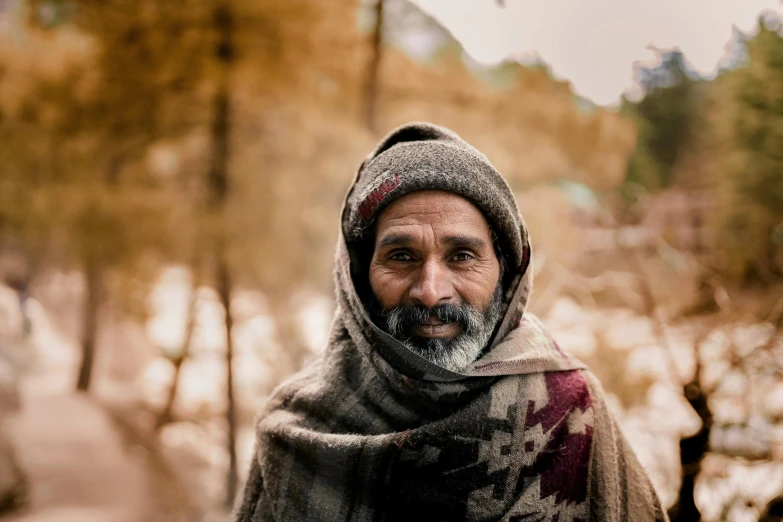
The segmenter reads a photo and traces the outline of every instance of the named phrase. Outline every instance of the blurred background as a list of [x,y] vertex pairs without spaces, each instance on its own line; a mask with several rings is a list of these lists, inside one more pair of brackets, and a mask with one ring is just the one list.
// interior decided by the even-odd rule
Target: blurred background
[[783,502],[783,35],[780,6],[775,0],[534,2],[529,0],[0,0],[0,518],[11,521],[224,521],[252,458],[254,415],[274,387],[324,347],[333,309],[331,274],[341,200],[362,159],[388,129],[412,119],[448,125],[489,156],[512,186],[533,235],[536,288],[530,308],[551,327],[559,343],[587,362],[604,383],[612,409],[676,521],[779,521]]

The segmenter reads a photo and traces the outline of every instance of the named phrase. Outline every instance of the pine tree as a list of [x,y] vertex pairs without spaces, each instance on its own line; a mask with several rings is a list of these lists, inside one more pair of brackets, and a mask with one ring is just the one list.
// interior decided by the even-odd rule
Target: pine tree
[[783,229],[783,92],[783,40],[778,22],[760,17],[757,36],[747,40],[747,61],[744,67],[727,74],[725,85],[718,95],[720,111],[716,118],[718,140],[724,150],[722,159],[716,170],[717,194],[717,231],[716,243],[723,254],[726,271],[743,280],[758,278],[768,280],[771,274],[780,274],[783,269],[776,255],[782,244],[780,234]]
[[639,86],[644,95],[637,103],[624,99],[622,112],[636,121],[638,130],[637,146],[628,163],[625,182],[626,195],[632,194],[634,185],[653,191],[671,186],[676,181],[677,167],[691,145],[700,116],[701,102],[700,82],[689,68],[682,52],[676,49],[671,51],[657,51],[660,63],[654,67],[637,67],[636,73]]

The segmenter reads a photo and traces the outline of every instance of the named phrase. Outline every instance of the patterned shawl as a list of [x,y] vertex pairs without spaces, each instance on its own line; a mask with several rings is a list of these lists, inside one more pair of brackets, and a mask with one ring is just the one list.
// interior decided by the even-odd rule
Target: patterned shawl
[[486,352],[462,374],[452,373],[418,356],[372,323],[355,287],[351,267],[357,258],[346,235],[349,207],[358,207],[363,201],[351,202],[352,188],[346,202],[336,260],[335,278],[338,308],[324,355],[278,387],[258,416],[256,449],[242,500],[235,514],[236,522],[356,521],[537,521],[558,522],[593,521],[642,522],[667,520],[653,487],[608,410],[599,382],[581,363],[562,351],[539,320],[524,310],[531,288],[530,249],[524,224],[519,224],[517,258],[523,260],[504,297],[505,313]]

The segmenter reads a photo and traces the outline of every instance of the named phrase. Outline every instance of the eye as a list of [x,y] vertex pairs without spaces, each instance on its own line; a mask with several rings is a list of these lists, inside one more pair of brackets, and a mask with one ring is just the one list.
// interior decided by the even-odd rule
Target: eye
[[405,252],[404,252],[396,251],[398,252],[394,252],[388,256],[388,259],[394,261],[404,261],[402,262],[414,260],[413,259],[413,257],[409,254]]
[[451,260],[455,262],[463,262],[471,260],[475,258],[473,254],[467,251],[461,251],[456,253],[452,256]]

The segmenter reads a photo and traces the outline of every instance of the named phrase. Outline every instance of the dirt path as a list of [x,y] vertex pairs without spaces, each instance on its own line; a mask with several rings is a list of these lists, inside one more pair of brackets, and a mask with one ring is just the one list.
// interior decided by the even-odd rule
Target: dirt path
[[6,517],[7,522],[118,522],[177,521],[159,511],[146,463],[147,455],[142,448],[127,447],[107,412],[87,396],[71,394],[55,395],[28,389],[23,391],[23,410],[9,422],[9,434],[14,442],[21,467],[25,470],[31,486],[29,507],[21,513]]

